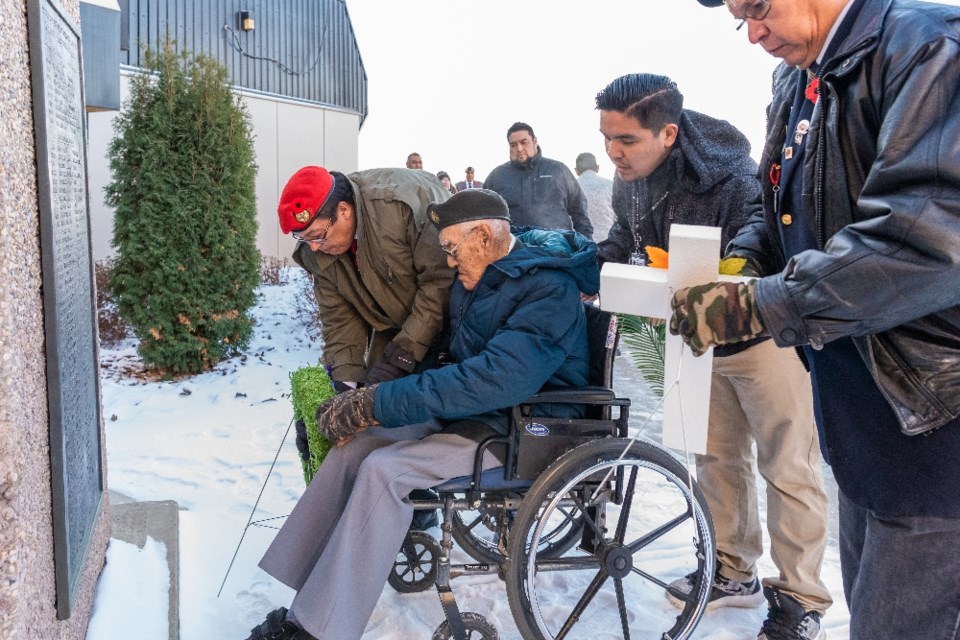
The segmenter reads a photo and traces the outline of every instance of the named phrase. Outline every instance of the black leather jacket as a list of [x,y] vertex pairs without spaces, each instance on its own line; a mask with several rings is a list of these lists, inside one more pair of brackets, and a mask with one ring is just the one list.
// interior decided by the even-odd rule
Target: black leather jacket
[[937,428],[960,415],[960,9],[913,0],[866,0],[855,20],[851,33],[822,69],[819,102],[812,117],[803,168],[803,210],[815,215],[819,250],[805,251],[785,262],[780,245],[768,169],[781,155],[789,110],[800,74],[781,65],[774,76],[774,96],[768,111],[768,135],[760,165],[764,212],[751,220],[731,243],[731,253],[752,258],[767,276],[758,283],[757,300],[765,325],[779,346],[811,344],[814,348],[844,335],[853,337],[875,381],[899,417],[903,432],[911,436]]

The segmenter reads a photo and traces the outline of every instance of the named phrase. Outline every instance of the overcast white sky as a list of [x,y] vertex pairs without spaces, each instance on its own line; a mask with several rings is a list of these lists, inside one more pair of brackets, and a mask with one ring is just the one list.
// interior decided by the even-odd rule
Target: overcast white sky
[[673,77],[685,97],[685,106],[732,122],[751,139],[754,159],[758,157],[763,136],[764,110],[769,98],[770,74],[778,62],[747,40],[746,29],[736,33],[734,20],[724,9],[703,9],[696,0],[598,0],[577,2],[550,0],[346,0],[368,77],[369,114],[359,136],[359,167],[402,166],[408,153],[418,150],[428,171],[446,170],[456,180],[463,180],[463,169],[469,164],[476,167],[478,180],[509,158],[505,130],[517,120],[532,125],[545,156],[562,161],[572,168],[577,155],[585,150],[597,155],[603,176],[613,178],[612,166],[605,156],[593,97],[611,80],[626,73],[651,72]]
[[605,155],[593,98],[612,79],[627,73],[650,72],[672,76],[685,96],[685,106],[732,121],[759,147],[774,60],[747,42],[745,32],[735,32],[733,19],[726,11],[703,9],[696,0],[596,0],[592,2],[558,2],[554,0],[415,0],[406,2],[375,0],[346,0],[368,77],[369,113],[359,137],[359,167],[402,166],[409,151],[420,151],[428,171],[445,170],[459,181],[467,164],[475,166],[480,180],[494,167],[508,160],[506,129],[517,120],[532,125],[544,154],[572,167],[579,152],[592,151],[601,163],[601,174],[612,179],[612,167]]

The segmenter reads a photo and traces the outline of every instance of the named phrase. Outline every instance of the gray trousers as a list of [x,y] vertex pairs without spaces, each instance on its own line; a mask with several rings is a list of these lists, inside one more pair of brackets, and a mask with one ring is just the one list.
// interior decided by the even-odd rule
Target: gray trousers
[[[465,437],[440,432],[442,428],[436,421],[394,429],[368,428],[345,446],[332,449],[258,565],[262,569],[297,592],[290,609],[302,626],[320,640],[359,640],[377,602],[412,519],[413,508],[407,499],[410,490],[428,488],[471,472],[477,444]],[[500,463],[489,451],[484,457],[484,468],[499,467]]]

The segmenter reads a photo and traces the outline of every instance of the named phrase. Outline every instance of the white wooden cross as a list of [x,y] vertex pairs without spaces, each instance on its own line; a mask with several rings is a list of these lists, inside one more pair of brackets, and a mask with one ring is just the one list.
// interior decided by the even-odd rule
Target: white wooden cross
[[[670,302],[674,292],[685,287],[717,281],[743,282],[749,279],[718,274],[719,266],[721,229],[717,227],[671,224],[668,269],[612,263],[605,263],[601,271],[600,303],[603,310],[669,320],[672,313]],[[713,348],[696,358],[679,337],[667,332],[665,346],[663,422],[663,446],[697,453],[705,453],[710,403]]]

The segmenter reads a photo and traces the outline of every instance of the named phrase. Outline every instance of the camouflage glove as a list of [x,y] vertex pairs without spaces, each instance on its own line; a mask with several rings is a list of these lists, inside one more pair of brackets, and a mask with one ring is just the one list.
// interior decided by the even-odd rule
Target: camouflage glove
[[379,424],[375,416],[375,398],[376,384],[359,389],[347,391],[336,395],[322,403],[317,410],[318,429],[324,436],[338,447],[347,444],[356,434],[370,426],[375,426]]
[[413,371],[417,363],[413,355],[392,341],[385,348],[381,358],[369,371],[366,378],[366,384],[371,385],[404,377]]
[[766,334],[756,303],[756,282],[745,283],[717,282],[681,289],[674,294],[671,304],[673,312],[669,326],[671,334],[681,336],[695,356],[700,356],[713,346],[741,342]]

